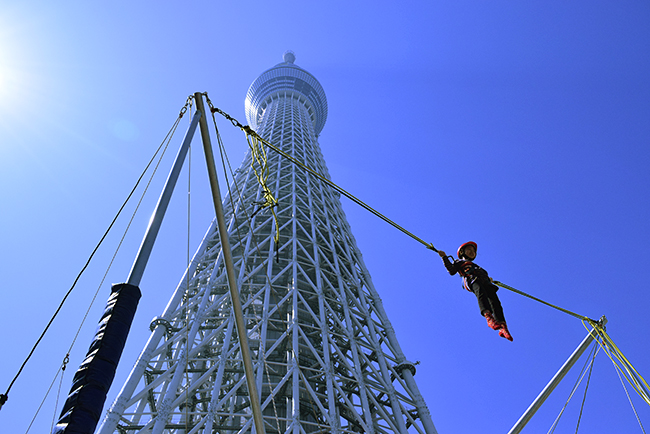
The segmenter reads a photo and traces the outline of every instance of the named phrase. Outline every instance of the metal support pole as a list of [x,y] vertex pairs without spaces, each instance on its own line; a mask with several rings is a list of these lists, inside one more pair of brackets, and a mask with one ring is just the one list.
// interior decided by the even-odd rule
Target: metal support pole
[[[525,426],[568,372],[592,342],[596,335],[593,328],[551,380],[543,390],[507,434],[517,434],[521,432]],[[602,316],[599,322],[600,326],[604,326],[607,322],[606,316]]]
[[126,284],[113,285],[111,293],[94,339],[84,361],[75,374],[72,387],[57,424],[53,430],[54,434],[76,433],[90,434],[94,432],[123,351],[141,294],[138,287],[150,255],[191,141],[201,114],[197,112],[191,122],[150,222]]
[[139,286],[156,238],[162,223],[163,218],[171,198],[175,185],[177,181],[198,123],[202,116],[202,111],[197,111],[193,117],[177,155],[174,164],[166,181],[165,185],[153,214],[139,250],[127,280],[127,283],[135,286]]
[[415,392],[414,399],[420,420],[427,434],[439,434],[433,423],[427,406],[419,391],[417,384],[414,379],[413,373],[408,369],[404,369],[402,372],[402,376],[409,387],[409,388]]
[[[228,281],[243,361],[254,423],[257,434],[265,434],[264,424],[262,416],[261,407],[256,385],[247,334],[247,329],[244,321],[242,308],[237,285],[224,215],[223,214],[222,203],[213,154],[206,117],[202,116],[200,120],[200,128],[205,154],[212,195],[217,219],[219,235],[223,251],[224,263],[226,267]],[[196,92],[194,96],[198,112],[205,113],[202,93]]]

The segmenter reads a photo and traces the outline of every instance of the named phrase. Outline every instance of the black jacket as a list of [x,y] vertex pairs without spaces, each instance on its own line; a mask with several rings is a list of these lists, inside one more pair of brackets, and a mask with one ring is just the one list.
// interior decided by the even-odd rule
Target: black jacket
[[471,261],[460,259],[454,260],[452,264],[448,256],[443,258],[444,264],[450,275],[455,275],[457,272],[463,279],[463,285],[466,290],[471,291],[471,284],[478,280],[481,283],[492,284],[487,271]]

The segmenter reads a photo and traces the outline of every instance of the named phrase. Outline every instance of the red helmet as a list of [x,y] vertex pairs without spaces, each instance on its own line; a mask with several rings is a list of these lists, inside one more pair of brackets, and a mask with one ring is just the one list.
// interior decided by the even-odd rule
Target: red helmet
[[460,259],[464,257],[464,251],[463,253],[464,248],[470,245],[474,247],[475,251],[477,251],[477,245],[475,242],[471,241],[470,241],[463,244],[458,248],[457,255],[459,258]]

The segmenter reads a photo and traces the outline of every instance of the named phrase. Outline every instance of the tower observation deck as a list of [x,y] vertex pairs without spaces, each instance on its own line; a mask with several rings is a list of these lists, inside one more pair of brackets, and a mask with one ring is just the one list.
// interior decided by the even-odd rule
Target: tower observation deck
[[[437,433],[414,379],[415,366],[405,358],[344,214],[337,191],[273,151],[268,151],[268,177],[266,183],[278,202],[274,209],[278,224],[269,208],[258,209],[265,194],[251,165],[254,155],[247,153],[223,202],[234,264],[266,433]],[[219,236],[213,222],[164,312],[151,323],[152,334],[124,387],[109,410],[98,432],[102,434],[160,433],[254,433],[239,341],[237,337]],[[248,122],[258,134],[310,168],[329,178],[317,138],[325,125],[328,109],[324,90],[314,76],[294,64],[294,53],[286,52],[284,61],[262,73],[250,86],[244,103]]]
[[313,75],[294,64],[295,56],[293,52],[288,51],[283,56],[284,62],[277,65],[262,73],[251,85],[247,93],[245,104],[246,117],[249,124],[255,131],[261,125],[264,111],[273,101],[283,98],[292,98],[297,100],[300,104],[304,105],[310,118],[314,125],[314,132],[317,137],[323,129],[327,116],[327,101],[323,88]]

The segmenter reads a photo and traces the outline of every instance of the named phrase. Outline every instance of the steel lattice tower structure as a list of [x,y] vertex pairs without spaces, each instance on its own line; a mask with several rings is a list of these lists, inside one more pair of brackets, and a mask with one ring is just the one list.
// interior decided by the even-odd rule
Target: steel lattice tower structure
[[[251,153],[244,158],[224,203],[229,236],[262,408],[266,433],[436,433],[427,408],[414,380],[415,366],[406,360],[368,273],[345,216],[338,192],[279,155],[269,150],[267,184],[279,202],[275,209],[279,227],[279,244],[274,245],[275,221],[268,208],[250,216],[263,200],[263,192],[251,166]],[[152,335],[116,401],[108,412],[98,433],[252,433],[252,417],[218,234],[213,222],[163,314],[151,323]],[[283,62],[261,74],[250,87],[246,99],[246,114],[249,124],[265,139],[308,166],[330,178],[317,141],[327,116],[327,101],[320,83],[309,73],[295,65],[293,52],[286,52]]]

